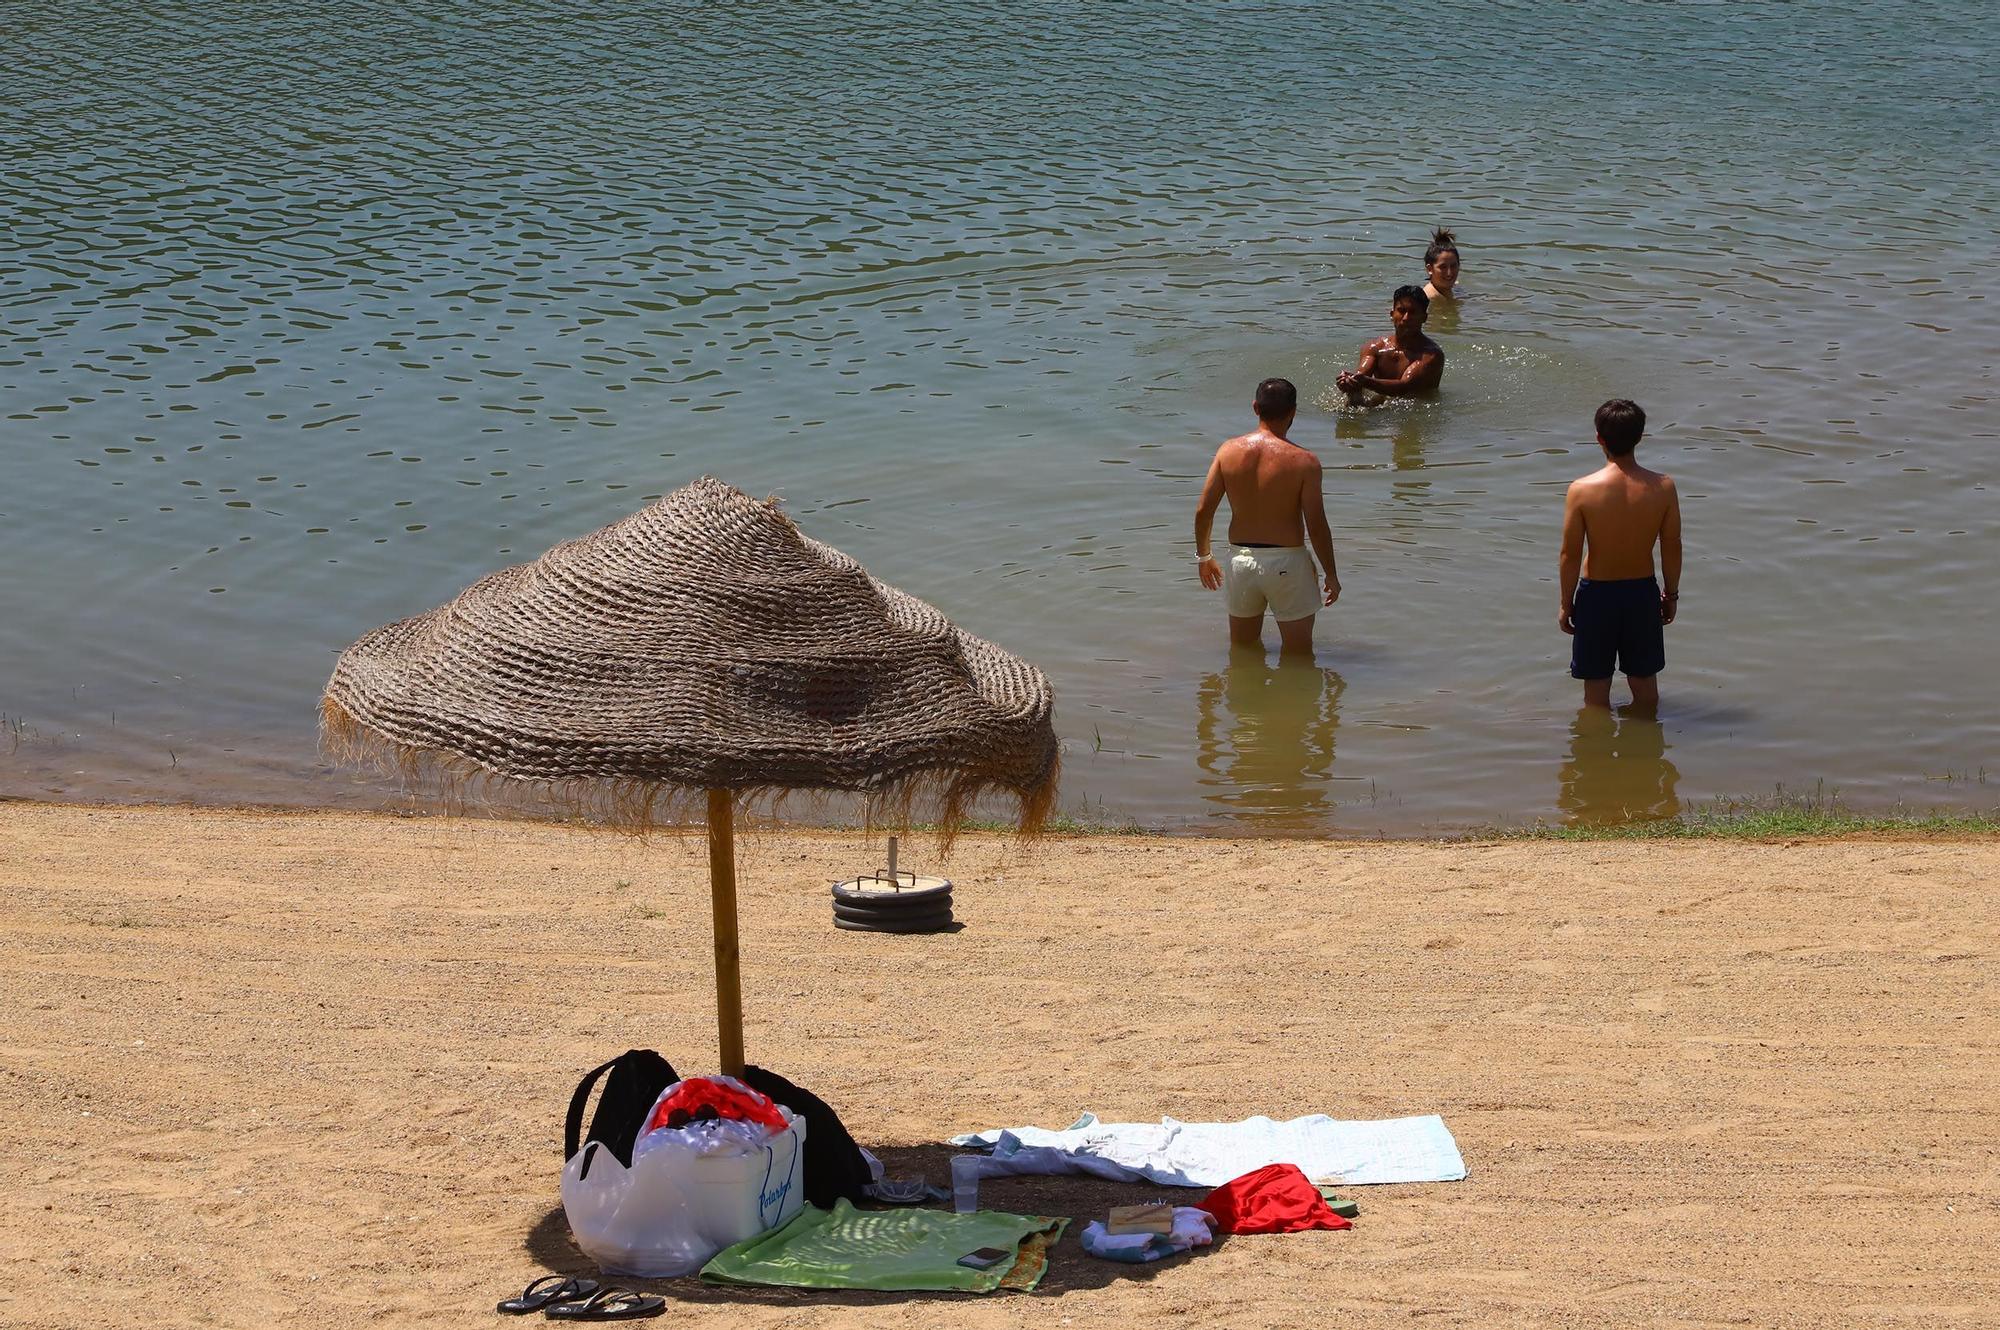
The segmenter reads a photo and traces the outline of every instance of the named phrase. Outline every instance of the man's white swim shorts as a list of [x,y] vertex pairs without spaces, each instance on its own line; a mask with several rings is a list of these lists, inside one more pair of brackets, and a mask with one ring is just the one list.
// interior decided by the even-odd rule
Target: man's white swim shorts
[[1224,592],[1228,615],[1241,618],[1260,617],[1268,606],[1277,622],[1285,622],[1315,615],[1323,604],[1314,563],[1305,547],[1254,547],[1234,546],[1224,569]]

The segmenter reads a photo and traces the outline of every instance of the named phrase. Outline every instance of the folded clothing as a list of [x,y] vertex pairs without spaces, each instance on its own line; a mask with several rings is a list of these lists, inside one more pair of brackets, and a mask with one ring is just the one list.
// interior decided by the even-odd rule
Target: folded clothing
[[[982,1248],[998,1248],[1020,1256],[1025,1242],[1038,1235],[1060,1236],[1067,1219],[981,1211],[962,1215],[932,1210],[860,1211],[843,1198],[829,1211],[808,1207],[783,1227],[739,1243],[719,1253],[700,1271],[703,1280],[716,1283],[909,1291],[991,1292],[1008,1280],[1018,1262],[1003,1260],[983,1269],[958,1264],[959,1259]],[[1009,1288],[1032,1287],[1045,1267],[1037,1265],[1023,1282],[1006,1282]]]
[[1164,1202],[1112,1207],[1104,1224],[1107,1233],[1114,1235],[1141,1233],[1171,1233],[1174,1217],[1174,1207]]
[[1105,1223],[1093,1221],[1081,1231],[1080,1240],[1086,1253],[1105,1259],[1129,1263],[1151,1262],[1214,1243],[1214,1219],[1211,1214],[1197,1207],[1177,1207],[1172,1210],[1171,1231],[1118,1234],[1108,1232]]
[[1349,1229],[1351,1222],[1333,1212],[1318,1190],[1298,1167],[1288,1164],[1273,1164],[1221,1185],[1197,1203],[1197,1208],[1213,1216],[1219,1231],[1228,1234],[1252,1234]]

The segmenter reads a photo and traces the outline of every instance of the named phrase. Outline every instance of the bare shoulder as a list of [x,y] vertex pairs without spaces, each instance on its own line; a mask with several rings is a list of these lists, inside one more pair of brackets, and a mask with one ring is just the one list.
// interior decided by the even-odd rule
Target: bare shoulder
[[1674,483],[1671,477],[1664,473],[1645,468],[1638,468],[1638,477],[1644,489],[1667,498],[1672,498],[1676,492]]
[[1235,477],[1256,468],[1261,451],[1257,436],[1254,432],[1229,438],[1217,448],[1213,465],[1220,474],[1226,477]]

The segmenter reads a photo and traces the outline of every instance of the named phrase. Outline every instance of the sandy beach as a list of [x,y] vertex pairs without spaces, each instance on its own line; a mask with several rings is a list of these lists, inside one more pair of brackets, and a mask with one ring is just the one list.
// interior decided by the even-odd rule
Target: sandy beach
[[[1084,1108],[1112,1119],[1443,1113],[1471,1169],[1462,1184],[1357,1189],[1362,1215],[1351,1233],[1239,1238],[1157,1269],[1108,1266],[1064,1240],[1041,1292],[979,1299],[790,1293],[665,1284],[671,1316],[739,1326],[1384,1325],[1990,1325],[2000,1298],[2000,1022],[1995,1022],[1998,842],[1353,844],[1112,838],[962,842],[950,862],[963,932],[916,939],[835,932],[825,884],[880,858],[858,835],[769,833],[743,847],[745,987],[751,1057],[821,1092],[894,1167],[945,1180],[948,1133],[1023,1123],[1061,1126]],[[27,1326],[499,1325],[491,1304],[546,1269],[585,1272],[555,1204],[562,1109],[577,1073],[626,1046],[655,1046],[688,1073],[714,1060],[704,849],[698,838],[644,842],[525,822],[39,806],[0,805],[0,1166],[0,1323]],[[1087,1216],[1126,1196],[1101,1184],[1015,1179],[986,1184],[991,1207]]]

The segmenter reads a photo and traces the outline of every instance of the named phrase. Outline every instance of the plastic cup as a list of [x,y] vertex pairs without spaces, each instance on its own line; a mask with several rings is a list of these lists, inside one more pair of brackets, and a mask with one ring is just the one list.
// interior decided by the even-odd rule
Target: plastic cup
[[967,1214],[978,1210],[978,1189],[980,1174],[979,1170],[982,1160],[976,1156],[957,1156],[951,1163],[953,1203],[954,1213]]

